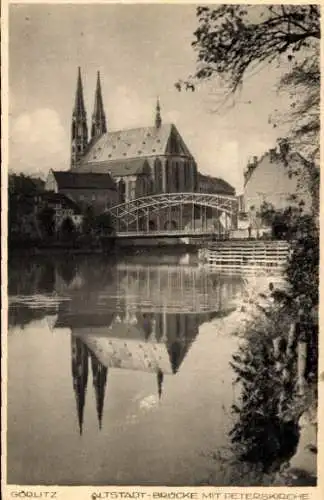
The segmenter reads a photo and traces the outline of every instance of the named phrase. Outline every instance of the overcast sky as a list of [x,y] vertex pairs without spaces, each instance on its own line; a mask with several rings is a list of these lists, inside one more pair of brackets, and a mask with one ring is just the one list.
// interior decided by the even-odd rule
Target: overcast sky
[[163,122],[174,122],[197,161],[200,172],[222,177],[241,191],[244,167],[250,157],[261,154],[275,143],[277,137],[283,134],[283,130],[273,128],[268,118],[275,108],[283,109],[285,99],[276,93],[275,87],[281,68],[268,66],[248,79],[241,95],[230,109],[216,111],[222,94],[217,82],[193,92],[178,92],[173,85],[178,79],[187,77],[195,69],[195,54],[191,45],[196,24],[195,5],[38,5],[10,5],[9,48],[10,123],[10,170],[45,176],[49,169],[69,169],[71,116],[76,87],[77,67],[81,65],[86,106],[89,120],[93,109],[96,71],[100,69],[104,104],[109,130],[153,124],[156,96],[160,97]]

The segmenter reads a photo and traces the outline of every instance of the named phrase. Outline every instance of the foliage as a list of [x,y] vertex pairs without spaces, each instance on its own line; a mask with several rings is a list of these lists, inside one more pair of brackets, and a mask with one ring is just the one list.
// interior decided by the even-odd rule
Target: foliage
[[60,235],[62,239],[66,240],[70,239],[74,236],[76,231],[75,226],[71,218],[70,217],[66,217],[62,222],[60,229]]
[[265,62],[272,63],[285,53],[291,61],[295,54],[305,49],[311,49],[318,44],[320,37],[320,28],[319,5],[278,5],[256,6],[230,5],[221,5],[215,8],[206,6],[197,8],[198,27],[194,34],[195,40],[192,44],[198,55],[198,67],[193,81],[204,80],[218,75],[223,78],[231,91],[234,92],[241,86],[248,71]]
[[272,204],[264,201],[260,208],[259,216],[261,219],[263,225],[270,226],[272,230],[272,236],[274,239],[285,240],[292,240],[297,237],[299,220],[304,217],[302,214],[302,204],[298,206],[289,206],[284,209],[276,210]]
[[39,178],[33,178],[29,176],[22,174],[9,174],[8,180],[8,184],[9,196],[14,194],[17,195],[33,195],[44,191],[44,182]]
[[39,212],[38,217],[38,218],[41,228],[42,231],[46,237],[51,237],[54,235],[55,229],[55,222],[54,217],[55,213],[53,208],[49,207],[45,207]]
[[34,212],[34,196],[43,192],[44,183],[41,179],[29,177],[23,174],[9,174],[8,181],[8,216],[9,236],[10,238],[19,233],[24,234],[24,227],[23,220],[29,216],[31,220]]
[[104,235],[111,234],[113,231],[113,227],[110,215],[108,214],[103,213],[99,215],[98,215],[95,220],[95,226],[96,232],[97,232],[102,235]]
[[194,90],[198,82],[218,78],[227,95],[236,94],[244,83],[244,79],[265,65],[285,62],[285,72],[278,83],[278,91],[287,91],[290,97],[290,113],[280,117],[278,112],[270,120],[275,128],[280,120],[290,124],[290,132],[285,142],[290,144],[291,149],[301,153],[307,175],[311,172],[310,179],[312,194],[318,191],[319,179],[318,169],[319,165],[320,97],[320,12],[319,5],[282,5],[256,5],[252,6],[236,5],[205,6],[197,8],[198,26],[194,34],[195,38],[192,44],[197,54],[197,70],[186,82],[180,81],[175,86],[180,90],[184,88]]
[[[316,158],[309,160],[304,156],[295,150],[292,149],[294,144],[294,139],[292,136],[291,138],[279,139],[279,158],[288,172],[289,176],[295,176],[297,179],[297,191],[301,191],[305,192],[305,186],[311,198],[311,206],[312,212],[315,217],[318,215],[319,207],[319,197],[320,175],[320,171],[318,167]],[[317,143],[319,139],[319,133],[316,140],[315,136],[311,142],[315,149],[317,148]],[[298,148],[301,144],[300,138],[298,141]]]
[[288,207],[283,210],[276,210],[270,203],[264,203],[261,207],[260,214],[262,221],[272,227],[272,236],[276,239],[283,239],[291,241],[292,249],[288,264],[286,271],[286,276],[291,289],[293,299],[303,298],[307,297],[313,307],[318,305],[319,297],[319,228],[313,215],[303,213],[300,207]]
[[303,301],[301,302],[310,301],[312,307],[317,307],[319,302],[319,229],[313,218],[309,214],[295,219],[294,229],[296,238],[293,243],[292,252],[289,261],[286,274],[291,287],[291,292],[294,298]]
[[230,433],[231,442],[234,454],[239,461],[251,463],[267,472],[279,469],[281,464],[292,456],[295,452],[299,437],[298,426],[299,411],[295,408],[294,381],[296,370],[296,355],[285,364],[290,370],[286,373],[283,368],[284,349],[281,349],[280,359],[276,356],[273,346],[273,339],[280,335],[285,339],[282,326],[287,322],[280,309],[273,309],[267,317],[261,316],[250,323],[247,327],[247,336],[245,341],[241,344],[237,353],[233,355],[232,367],[237,376],[236,382],[240,382],[241,394],[239,402],[232,407],[233,414],[238,417]]
[[292,146],[300,151],[309,162],[314,163],[318,166],[320,149],[319,143],[320,123],[320,82],[319,47],[308,58],[299,63],[295,63],[293,69],[283,76],[279,84],[279,91],[287,91],[290,98],[290,112],[289,116],[282,119],[283,122],[288,122],[291,126],[290,142]]

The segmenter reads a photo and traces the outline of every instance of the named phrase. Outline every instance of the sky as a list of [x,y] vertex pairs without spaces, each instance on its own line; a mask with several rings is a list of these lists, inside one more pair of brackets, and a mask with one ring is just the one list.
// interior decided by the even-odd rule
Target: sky
[[197,23],[195,5],[123,4],[88,5],[10,4],[9,17],[9,170],[46,178],[49,169],[64,170],[69,169],[71,118],[76,86],[77,68],[81,67],[88,124],[93,112],[96,72],[100,71],[104,105],[109,130],[153,125],[156,99],[160,99],[163,123],[171,122],[175,124],[197,162],[199,172],[223,178],[241,192],[243,184],[243,172],[249,159],[260,155],[275,145],[276,139],[284,134],[284,130],[272,126],[269,119],[275,109],[283,110],[287,104],[285,97],[277,93],[276,85],[283,68],[270,65],[249,77],[233,105],[219,110],[219,103],[224,97],[223,90],[217,80],[202,86],[195,92],[178,92],[174,85],[177,80],[187,78],[195,70],[196,56],[191,44]]

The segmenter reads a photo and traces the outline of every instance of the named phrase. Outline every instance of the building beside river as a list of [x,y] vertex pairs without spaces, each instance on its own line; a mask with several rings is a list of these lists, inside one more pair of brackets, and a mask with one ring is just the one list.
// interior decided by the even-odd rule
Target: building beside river
[[79,207],[84,208],[87,206],[92,205],[97,212],[101,213],[107,208],[118,203],[118,194],[116,185],[110,174],[94,173],[76,173],[69,171],[56,171],[50,170],[45,185],[45,190],[64,195],[77,203]]
[[244,212],[259,212],[261,205],[265,202],[271,204],[277,209],[286,209],[288,206],[301,204],[307,212],[312,204],[306,182],[301,186],[298,180],[298,174],[305,169],[304,164],[304,159],[297,153],[292,153],[287,155],[287,162],[284,162],[278,150],[272,148],[260,158],[254,157],[252,162],[248,164],[245,174],[244,195]]

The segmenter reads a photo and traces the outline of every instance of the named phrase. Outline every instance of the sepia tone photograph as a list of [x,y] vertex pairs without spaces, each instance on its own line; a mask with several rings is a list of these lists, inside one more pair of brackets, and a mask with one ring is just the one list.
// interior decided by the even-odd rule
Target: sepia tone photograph
[[10,4],[8,10],[9,137],[7,210],[7,390],[6,481],[8,485],[87,486],[309,487],[317,485],[318,426],[320,109],[320,8],[319,4],[276,4],[75,4]]

